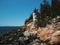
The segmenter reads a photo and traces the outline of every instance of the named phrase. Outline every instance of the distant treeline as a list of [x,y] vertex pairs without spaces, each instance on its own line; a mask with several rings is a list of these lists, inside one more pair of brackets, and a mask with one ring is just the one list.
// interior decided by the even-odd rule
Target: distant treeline
[[[47,23],[49,23],[49,19],[50,20],[57,17],[58,16],[60,16],[60,0],[52,0],[52,4],[51,5],[47,2],[49,1],[44,0],[43,4],[40,4],[40,11],[38,13],[38,9],[35,8],[34,11],[36,14],[36,18],[37,20],[35,24],[38,26],[42,26],[40,27],[46,26]],[[25,24],[29,23],[33,21],[33,15],[31,14],[29,18],[25,21]]]

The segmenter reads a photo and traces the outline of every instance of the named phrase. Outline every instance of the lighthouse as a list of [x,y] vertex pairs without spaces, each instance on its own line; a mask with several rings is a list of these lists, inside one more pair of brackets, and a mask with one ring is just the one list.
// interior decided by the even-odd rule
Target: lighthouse
[[34,11],[33,13],[33,23],[35,23],[36,19],[36,15]]
[[33,14],[33,23],[34,25],[37,20],[38,10],[38,9],[35,8]]

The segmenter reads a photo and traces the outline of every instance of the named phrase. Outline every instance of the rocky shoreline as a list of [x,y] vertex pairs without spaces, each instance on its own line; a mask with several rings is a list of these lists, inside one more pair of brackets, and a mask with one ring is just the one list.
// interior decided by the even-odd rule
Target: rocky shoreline
[[0,37],[0,45],[38,45],[39,43],[37,42],[40,42],[37,37],[36,37],[29,35],[29,37],[27,33],[27,35],[24,35],[25,31],[21,29],[17,29],[19,30],[15,30],[10,32],[6,32],[6,34],[4,34],[4,35]]
[[32,27],[34,28],[29,27],[31,28],[28,28],[32,30],[29,30],[25,27],[15,30],[10,31],[5,33],[5,34],[0,37],[0,45],[60,45],[60,22],[54,24],[48,25],[44,28],[38,28],[36,31],[36,28]]

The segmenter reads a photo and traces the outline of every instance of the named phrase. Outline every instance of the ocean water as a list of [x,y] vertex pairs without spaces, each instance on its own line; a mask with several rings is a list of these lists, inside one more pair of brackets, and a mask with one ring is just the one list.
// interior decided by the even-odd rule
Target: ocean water
[[15,30],[21,27],[22,26],[0,26],[0,35],[6,32],[11,30]]

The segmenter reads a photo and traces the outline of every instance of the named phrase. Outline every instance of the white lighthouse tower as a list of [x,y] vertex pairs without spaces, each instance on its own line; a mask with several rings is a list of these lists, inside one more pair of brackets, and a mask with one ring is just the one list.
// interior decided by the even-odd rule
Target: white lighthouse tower
[[33,12],[33,24],[35,24],[36,20],[36,14],[37,13]]
[[37,21],[36,20],[36,15],[34,11],[33,13],[33,22]]

